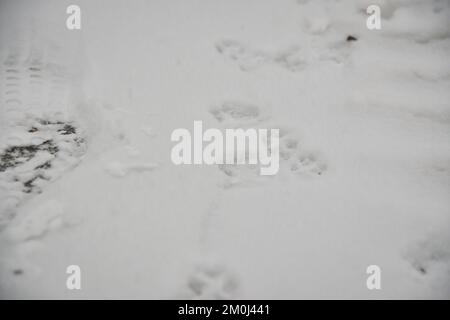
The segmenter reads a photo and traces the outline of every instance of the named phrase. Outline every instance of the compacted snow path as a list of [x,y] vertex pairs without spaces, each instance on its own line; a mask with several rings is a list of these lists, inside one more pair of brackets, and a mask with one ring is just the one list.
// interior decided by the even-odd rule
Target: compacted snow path
[[[450,6],[448,1],[382,1],[382,30],[370,31],[366,28],[366,1],[297,1],[293,0],[237,1],[113,1],[77,1],[82,11],[82,30],[68,31],[65,26],[67,1],[43,1],[32,5],[27,1],[6,1],[0,5],[2,99],[1,103],[0,198],[0,296],[10,298],[381,298],[448,298],[450,294],[449,166],[450,110]],[[247,165],[175,166],[170,159],[172,130],[179,128],[192,130],[193,120],[202,120],[205,128],[280,128],[280,170],[276,176],[260,176],[258,167]],[[366,267],[375,264],[382,269],[382,291],[366,289]],[[82,270],[82,290],[66,290],[66,267],[77,264]]]

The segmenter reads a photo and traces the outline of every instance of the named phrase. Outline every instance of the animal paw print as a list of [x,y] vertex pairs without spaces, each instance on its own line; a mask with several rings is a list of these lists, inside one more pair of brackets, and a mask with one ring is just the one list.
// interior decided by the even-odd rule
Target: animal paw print
[[276,64],[290,71],[295,72],[302,70],[307,63],[306,59],[305,54],[299,47],[293,47],[277,54],[274,56],[273,61]]
[[435,234],[431,237],[408,248],[405,257],[410,263],[413,268],[421,275],[425,276],[429,274],[445,271],[450,272],[450,249],[449,240],[450,238],[446,232],[441,234]]
[[280,138],[280,157],[281,167],[284,163],[288,167],[290,172],[297,174],[322,175],[326,170],[326,165],[318,156],[313,153],[304,151],[301,147],[298,139],[291,136],[291,134],[285,131]]
[[207,264],[198,266],[194,273],[188,278],[187,285],[187,294],[190,299],[204,299],[217,300],[232,299],[236,294],[239,286],[238,279],[228,271],[227,271],[225,267],[219,264],[205,265]]
[[325,164],[318,162],[314,154],[308,154],[304,155],[299,155],[296,160],[292,161],[290,166],[290,170],[295,173],[304,173],[309,174],[322,175],[326,168]]
[[228,125],[235,127],[241,125],[249,125],[253,123],[259,122],[263,120],[261,113],[260,108],[254,105],[247,104],[239,102],[231,101],[227,101],[229,102],[224,102],[221,106],[211,109],[210,112],[215,119],[220,123]]
[[222,40],[216,44],[216,48],[219,53],[225,56],[229,59],[237,63],[242,71],[247,71],[254,70],[262,64],[266,62],[268,58],[264,53],[255,51],[249,49],[245,46],[238,42],[234,40]]
[[[228,128],[241,128],[243,129],[264,127],[268,129],[275,128],[279,128],[279,136],[280,170],[287,167],[290,173],[301,175],[322,175],[326,170],[326,165],[318,156],[313,153],[305,151],[300,145],[299,139],[286,127],[272,124],[269,117],[264,114],[258,106],[253,105],[240,102],[224,102],[221,106],[211,109],[210,112],[219,123]],[[260,165],[241,164],[239,165],[233,164],[224,164],[217,167],[226,175],[227,180],[222,187],[227,188],[237,185],[251,185],[263,178],[260,174]],[[249,154],[247,149],[246,154]]]
[[295,44],[281,50],[274,52],[265,52],[250,49],[238,42],[233,40],[225,40],[217,43],[216,48],[219,53],[227,57],[238,65],[242,71],[252,71],[265,65],[270,65],[284,69],[291,72],[299,72],[303,70],[312,63],[332,63],[343,64],[348,58],[351,51],[348,38],[343,37],[342,39],[338,39],[333,42],[329,41],[324,44],[318,44],[313,41],[307,45],[303,45]]
[[[270,117],[265,116],[258,106],[246,103],[235,101],[228,101],[223,103],[218,107],[212,108],[210,111],[211,115],[225,128],[247,129],[252,128],[256,128],[263,126]],[[232,186],[245,183],[246,184],[253,182],[260,177],[259,170],[260,170],[259,165],[242,164],[222,164],[217,167],[223,172],[227,178],[227,180],[223,185],[224,188],[228,188]],[[247,144],[246,147],[246,155],[248,155],[249,149]],[[236,156],[235,158],[235,163],[237,162]]]
[[260,167],[257,165],[241,164],[243,165],[227,164],[223,164],[218,166],[219,170],[223,172],[228,179],[220,186],[226,189],[236,186],[251,186],[256,184],[256,182],[260,180],[262,176],[260,174]]

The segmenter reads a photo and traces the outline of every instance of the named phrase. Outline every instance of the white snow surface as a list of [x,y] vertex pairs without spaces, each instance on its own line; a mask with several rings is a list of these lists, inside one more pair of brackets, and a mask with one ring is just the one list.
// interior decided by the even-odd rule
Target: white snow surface
[[[0,298],[52,298],[247,299],[358,298],[363,299],[450,298],[450,2],[446,0],[346,1],[269,0],[77,1],[82,13],[82,30],[70,31],[65,28],[66,9],[73,1],[39,1],[7,0],[0,3],[0,51],[1,57],[0,154],[12,146],[46,146],[30,159],[0,173]],[[177,128],[192,129],[194,120],[202,120],[206,128],[280,128],[280,172],[274,176],[261,176],[250,166],[173,165],[170,158],[172,131]],[[382,30],[366,29],[366,7],[378,3],[382,12]],[[366,267],[375,264],[382,269],[382,290],[366,289]],[[66,289],[66,267],[79,264],[82,272],[82,290]],[[48,161],[52,164],[26,193],[22,183],[34,175],[36,167]],[[76,127],[76,133],[60,131],[66,122]],[[350,34],[358,40],[345,41]]]

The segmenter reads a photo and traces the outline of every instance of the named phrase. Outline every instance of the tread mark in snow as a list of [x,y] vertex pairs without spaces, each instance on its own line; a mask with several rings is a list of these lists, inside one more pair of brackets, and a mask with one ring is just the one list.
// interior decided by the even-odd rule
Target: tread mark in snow
[[3,78],[2,97],[3,110],[1,116],[6,133],[0,146],[0,229],[7,225],[14,215],[18,205],[26,198],[26,194],[40,193],[44,185],[60,176],[63,172],[76,165],[85,151],[86,144],[83,131],[79,124],[67,119],[68,94],[72,87],[72,79],[65,66],[57,61],[65,58],[56,52],[23,48],[10,51],[0,68],[0,74]]

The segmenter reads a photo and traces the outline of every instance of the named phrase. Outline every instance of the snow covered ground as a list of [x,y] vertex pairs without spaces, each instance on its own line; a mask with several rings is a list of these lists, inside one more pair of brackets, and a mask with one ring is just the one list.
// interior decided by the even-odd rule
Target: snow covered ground
[[[5,298],[209,298],[277,299],[324,298],[450,298],[450,2],[446,0],[345,1],[270,0],[76,1],[82,12],[82,30],[66,30],[66,7],[75,1],[41,1],[5,0],[0,3],[0,297]],[[217,128],[248,127],[280,128],[280,172],[274,176],[261,176],[247,166],[175,166],[170,159],[172,131],[177,128],[192,128],[194,120],[202,120],[205,126]],[[371,4],[381,5],[382,29],[370,31],[366,26],[366,7]],[[79,264],[82,274],[82,290],[66,289],[66,267]],[[366,289],[366,267],[375,264],[381,267],[381,290]]]

